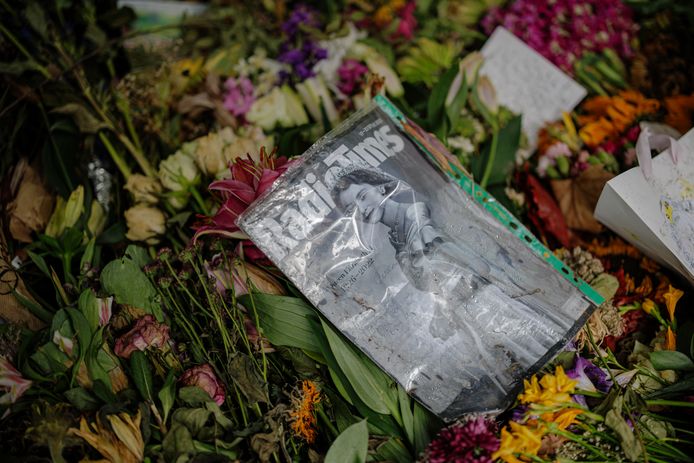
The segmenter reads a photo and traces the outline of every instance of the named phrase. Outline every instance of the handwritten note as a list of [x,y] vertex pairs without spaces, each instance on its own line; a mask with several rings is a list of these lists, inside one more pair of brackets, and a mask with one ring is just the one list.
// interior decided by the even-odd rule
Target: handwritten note
[[587,94],[585,89],[549,61],[504,28],[498,26],[481,50],[485,60],[480,72],[491,80],[496,89],[498,101],[515,112],[522,113],[523,128],[528,138],[531,151],[536,147],[538,131],[545,123],[554,121],[560,118],[563,111],[571,111]]

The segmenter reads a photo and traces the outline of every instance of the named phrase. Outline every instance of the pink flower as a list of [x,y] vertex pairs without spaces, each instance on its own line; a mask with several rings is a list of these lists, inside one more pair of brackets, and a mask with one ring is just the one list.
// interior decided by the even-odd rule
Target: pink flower
[[150,348],[154,348],[161,349],[167,346],[170,338],[169,333],[169,326],[157,322],[153,316],[148,314],[138,320],[133,328],[128,332],[118,338],[115,345],[114,352],[119,356],[128,359],[136,350],[143,351]]
[[202,365],[196,366],[184,372],[179,381],[181,383],[186,386],[197,386],[204,390],[214,401],[218,405],[223,405],[225,398],[225,391],[224,387],[217,378],[212,368],[209,364],[204,364]]
[[[262,147],[260,155],[260,160],[257,164],[248,155],[247,159],[238,158],[230,165],[231,173],[231,178],[213,182],[208,189],[221,197],[222,203],[214,216],[205,218],[203,224],[197,227],[193,241],[206,234],[217,234],[232,238],[238,238],[243,237],[236,223],[238,216],[247,209],[252,202],[269,188],[276,179],[289,167],[290,163],[285,157],[275,157],[275,150],[269,156]],[[249,257],[247,250],[244,257]]]
[[2,356],[0,356],[0,391],[6,392],[0,396],[0,405],[5,405],[14,403],[29,389],[33,382],[24,378],[23,378],[20,372],[13,366],[9,360]]
[[496,436],[497,428],[494,422],[483,417],[476,417],[461,423],[456,423],[441,430],[428,446],[425,452],[423,461],[427,463],[489,463],[493,461],[491,456],[500,446],[500,439]]
[[410,1],[399,11],[400,21],[395,32],[391,37],[391,40],[395,40],[401,37],[405,40],[408,41],[412,40],[414,36],[414,32],[417,26],[417,21],[414,15],[414,12],[416,8],[416,4],[414,1]]
[[230,77],[225,81],[224,86],[226,90],[223,103],[224,107],[234,115],[238,117],[243,116],[249,111],[255,99],[254,94],[254,90],[252,82],[246,77],[240,77],[236,79]]
[[368,72],[368,67],[359,61],[354,59],[345,59],[338,69],[337,73],[339,77],[338,89],[344,94],[348,96],[352,96],[360,90],[365,76]]
[[112,296],[105,298],[97,298],[98,305],[99,309],[99,326],[105,326],[109,322],[112,315],[112,309],[113,297]]

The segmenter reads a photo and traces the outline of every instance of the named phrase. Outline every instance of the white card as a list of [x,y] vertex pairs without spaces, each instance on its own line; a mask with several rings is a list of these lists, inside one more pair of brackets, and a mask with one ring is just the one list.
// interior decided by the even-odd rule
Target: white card
[[480,73],[488,76],[495,88],[498,101],[515,112],[522,114],[522,126],[528,138],[530,151],[536,149],[538,132],[545,124],[560,119],[563,112],[570,112],[587,94],[586,90],[557,67],[503,27],[497,27],[480,52],[485,57]]

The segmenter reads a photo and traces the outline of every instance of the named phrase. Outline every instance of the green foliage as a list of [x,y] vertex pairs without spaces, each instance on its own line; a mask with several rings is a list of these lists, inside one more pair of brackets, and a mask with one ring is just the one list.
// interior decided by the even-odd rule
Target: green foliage
[[327,453],[325,459],[325,463],[365,463],[368,449],[368,433],[366,419],[352,425],[342,432],[333,443]]

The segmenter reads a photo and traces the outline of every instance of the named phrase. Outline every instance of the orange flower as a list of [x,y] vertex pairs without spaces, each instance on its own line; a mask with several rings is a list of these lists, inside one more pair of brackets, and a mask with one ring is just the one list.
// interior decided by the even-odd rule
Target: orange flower
[[588,99],[582,106],[583,114],[578,119],[583,126],[579,132],[580,137],[590,148],[594,148],[610,138],[616,137],[623,131],[635,123],[638,118],[644,115],[655,113],[659,108],[659,101],[645,98],[641,93],[631,90],[626,90],[613,97],[599,96]]
[[694,124],[694,94],[690,95],[678,95],[665,98],[664,104],[667,112],[664,122],[682,133],[687,132]]
[[639,265],[641,268],[647,272],[652,273],[656,273],[658,272],[660,268],[658,264],[653,260],[645,256],[641,259],[640,265]]
[[650,276],[646,275],[639,286],[635,289],[634,293],[644,296],[650,294],[653,290],[653,284],[651,279]]
[[665,301],[669,316],[671,321],[674,321],[674,314],[677,303],[684,293],[680,290],[675,288],[671,285],[669,285],[668,290],[663,296]]
[[676,350],[676,338],[674,333],[671,328],[672,327],[668,327],[666,333],[665,338],[665,342],[664,349],[672,351]]
[[320,402],[320,393],[314,382],[308,380],[304,380],[301,387],[301,391],[296,393],[293,399],[296,408],[290,414],[292,422],[291,427],[295,434],[303,439],[310,444],[314,442],[317,434],[315,428],[316,419],[315,418],[315,405]]
[[556,406],[571,402],[571,398],[570,393],[574,391],[577,381],[571,379],[564,373],[562,366],[557,366],[554,375],[550,374],[545,374],[539,382],[534,374],[530,381],[524,380],[525,391],[517,397],[522,403],[533,404],[537,404],[543,406]]

